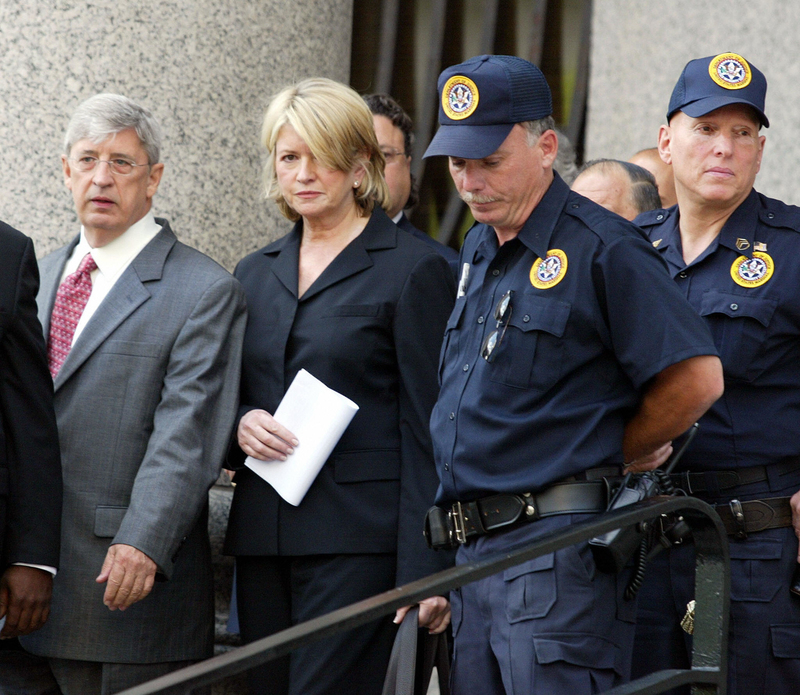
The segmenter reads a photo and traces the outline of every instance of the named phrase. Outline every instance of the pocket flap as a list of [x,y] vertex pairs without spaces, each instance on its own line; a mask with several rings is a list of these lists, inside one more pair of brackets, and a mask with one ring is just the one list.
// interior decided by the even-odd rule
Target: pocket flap
[[509,581],[526,574],[534,572],[552,569],[554,565],[554,553],[548,553],[511,568],[506,569],[503,576],[505,581]]
[[753,318],[767,328],[777,306],[777,300],[720,292],[715,290],[709,290],[704,293],[701,304],[700,315],[705,316],[713,314],[723,314],[732,318]]
[[103,538],[113,538],[117,533],[128,508],[119,506],[97,506],[95,514],[95,521],[94,532],[95,536]]
[[783,543],[781,539],[773,538],[765,538],[755,539],[751,538],[744,542],[732,540],[729,545],[730,555],[730,559],[745,560],[778,560],[782,557]]
[[772,625],[770,629],[771,631],[773,657],[781,658],[790,658],[795,659],[800,657],[800,626],[793,624],[788,624],[784,625]]
[[621,657],[619,647],[614,643],[596,635],[577,633],[552,633],[547,635],[533,638],[537,661],[541,664],[547,664],[561,661],[584,668],[605,669],[613,669],[621,675]]
[[529,295],[525,294],[513,305],[511,316],[509,320],[509,324],[523,331],[539,330],[544,331],[558,337],[563,337],[571,309],[571,303],[536,295]]
[[400,451],[395,449],[385,450],[370,450],[343,452],[335,454],[332,461],[334,480],[338,483],[342,483],[385,480],[398,480],[400,476]]

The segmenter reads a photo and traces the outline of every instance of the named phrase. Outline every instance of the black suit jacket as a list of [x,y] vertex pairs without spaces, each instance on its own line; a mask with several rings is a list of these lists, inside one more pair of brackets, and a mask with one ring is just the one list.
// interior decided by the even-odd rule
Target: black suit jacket
[[10,564],[22,562],[58,567],[59,556],[62,485],[58,435],[53,404],[53,383],[48,369],[45,346],[35,300],[39,282],[38,270],[31,240],[0,221],[0,573]]
[[400,229],[411,234],[425,243],[435,250],[447,260],[450,267],[457,282],[460,275],[459,264],[459,254],[456,250],[444,245],[413,225],[403,212],[397,225]]
[[[246,556],[369,553],[397,553],[399,584],[446,567],[452,559],[426,548],[422,533],[425,512],[433,503],[438,480],[434,467],[429,429],[430,413],[438,394],[437,367],[443,332],[454,301],[454,281],[445,259],[426,245],[399,230],[381,210],[376,209],[363,232],[338,255],[298,301],[298,265],[302,226],[300,222],[289,235],[242,260],[235,273],[246,291],[249,313],[244,348],[239,417],[255,407],[273,413],[295,375],[302,367],[330,387],[356,402],[361,407],[298,508],[283,501],[271,487],[248,469],[240,470],[228,525],[226,553]],[[240,467],[245,455],[233,441],[228,465]]]

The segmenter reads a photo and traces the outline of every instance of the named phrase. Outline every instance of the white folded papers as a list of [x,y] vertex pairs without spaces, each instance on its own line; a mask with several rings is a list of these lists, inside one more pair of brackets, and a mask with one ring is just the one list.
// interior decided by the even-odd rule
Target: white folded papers
[[328,387],[302,368],[297,374],[274,414],[275,419],[295,435],[299,443],[286,461],[276,460],[263,461],[248,456],[244,464],[271,485],[286,502],[298,506],[359,408],[354,402]]

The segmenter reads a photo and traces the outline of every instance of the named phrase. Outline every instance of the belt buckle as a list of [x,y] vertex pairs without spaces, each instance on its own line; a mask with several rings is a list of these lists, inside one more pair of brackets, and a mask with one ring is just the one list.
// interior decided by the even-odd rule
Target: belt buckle
[[457,501],[452,505],[450,514],[453,524],[455,538],[458,543],[463,545],[467,542],[464,517],[461,502]]
[[737,498],[730,501],[729,506],[732,514],[733,520],[737,530],[734,535],[737,538],[743,540],[747,538],[745,518],[741,502]]

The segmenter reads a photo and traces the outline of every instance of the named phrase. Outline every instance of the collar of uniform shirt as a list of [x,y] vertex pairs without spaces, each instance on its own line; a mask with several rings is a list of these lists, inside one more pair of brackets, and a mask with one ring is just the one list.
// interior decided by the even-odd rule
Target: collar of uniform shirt
[[[758,195],[755,189],[751,189],[750,194],[734,211],[727,220],[718,237],[719,244],[728,248],[740,255],[751,257],[754,250],[756,225],[759,217],[755,211],[758,205]],[[742,249],[737,248],[737,241],[740,237],[747,240],[749,244],[748,248]]]
[[104,279],[112,284],[121,273],[147,244],[157,235],[161,228],[156,222],[152,213],[148,212],[145,216],[135,223],[121,235],[103,247],[91,248],[86,239],[83,227],[81,227],[80,239],[78,243],[65,266],[61,280],[76,270],[84,256],[90,252],[99,270],[92,273],[93,281],[97,272],[101,273]]

